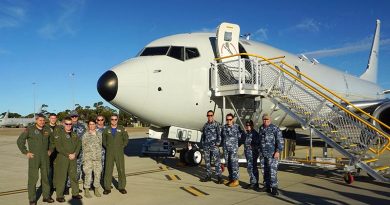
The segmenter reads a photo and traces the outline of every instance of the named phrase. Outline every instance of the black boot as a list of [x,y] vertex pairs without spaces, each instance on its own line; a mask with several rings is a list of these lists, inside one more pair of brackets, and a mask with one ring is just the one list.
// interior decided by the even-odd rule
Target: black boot
[[224,181],[221,176],[218,176],[217,179],[217,184],[223,184]]
[[211,176],[208,176],[208,175],[202,179],[201,178],[201,182],[207,182],[211,181]]
[[260,192],[264,192],[271,193],[271,189],[268,187],[261,187],[263,188],[258,188],[257,191]]
[[279,195],[278,188],[277,187],[273,187],[271,193],[274,197],[275,196]]

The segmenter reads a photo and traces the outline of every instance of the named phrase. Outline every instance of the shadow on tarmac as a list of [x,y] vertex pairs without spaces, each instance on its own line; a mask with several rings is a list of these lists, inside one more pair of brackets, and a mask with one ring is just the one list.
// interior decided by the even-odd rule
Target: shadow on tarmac
[[[142,156],[142,146],[147,140],[147,138],[139,138],[137,139],[129,139],[128,145],[125,149],[125,155],[131,157],[131,156],[146,157],[150,158],[156,161],[157,164],[162,164],[166,166],[193,176],[199,178],[199,180],[204,177],[206,172],[203,164],[197,167],[186,166],[179,163],[181,161],[176,157],[176,158],[159,155]],[[379,195],[388,196],[390,191],[373,190],[362,187],[355,186],[352,184],[346,184],[343,180],[343,172],[338,170],[329,170],[313,167],[306,167],[281,164],[279,166],[279,171],[293,173],[329,181],[336,184],[344,186],[347,188],[355,188],[370,191]],[[304,204],[348,204],[348,203],[328,197],[318,197],[317,195],[313,195],[300,192],[295,192],[279,189],[281,196],[274,197],[287,203],[296,204],[297,201]],[[373,197],[340,191],[333,190],[320,186],[306,183],[302,183],[311,187],[335,192],[339,194],[364,203],[386,204],[387,200]],[[386,188],[382,190],[389,190],[390,184],[386,184],[373,181],[369,176],[359,176],[354,179],[363,182],[371,183]],[[307,135],[305,140],[304,136],[300,141],[299,144],[306,144],[308,140]],[[245,187],[249,183],[240,181],[240,186]],[[318,146],[323,146],[323,142],[318,140],[315,144]],[[216,182],[216,176],[212,176],[212,181]],[[262,181],[261,170],[259,170],[260,176],[260,181]],[[246,164],[240,164],[241,167],[246,167]],[[239,174],[247,174],[247,172],[245,171]],[[227,175],[227,169],[223,172]],[[226,176],[223,176],[225,180],[228,180]],[[114,186],[116,182],[114,179]]]

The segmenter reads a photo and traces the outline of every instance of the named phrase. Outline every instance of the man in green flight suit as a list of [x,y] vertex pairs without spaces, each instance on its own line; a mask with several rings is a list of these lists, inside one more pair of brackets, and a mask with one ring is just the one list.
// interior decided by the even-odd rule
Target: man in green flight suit
[[[17,141],[17,145],[20,151],[27,156],[29,165],[28,172],[28,197],[31,205],[36,205],[36,184],[38,180],[39,176],[39,170],[40,168],[43,199],[43,202],[53,203],[54,201],[50,195],[50,187],[48,179],[48,174],[49,158],[50,152],[48,151],[50,130],[45,126],[45,118],[42,114],[38,114],[35,119],[35,125],[29,126],[19,137]],[[28,150],[26,144],[26,140],[28,145]]]
[[113,114],[110,119],[111,119],[111,126],[107,127],[103,132],[102,137],[103,145],[106,149],[105,167],[104,182],[104,190],[103,194],[108,195],[111,191],[112,175],[113,171],[114,163],[115,162],[117,168],[118,176],[118,189],[120,193],[124,194],[128,193],[125,188],[126,184],[125,168],[124,157],[124,149],[127,145],[128,141],[128,134],[126,130],[123,126],[118,125],[118,114]]
[[72,131],[72,121],[70,117],[66,117],[64,120],[64,129],[56,129],[53,134],[54,138],[55,147],[58,153],[57,157],[55,160],[54,171],[56,190],[56,200],[61,203],[65,202],[64,195],[65,184],[68,176],[69,176],[71,184],[72,192],[72,199],[82,199],[82,197],[79,193],[79,188],[77,178],[77,169],[76,160],[81,148],[81,142],[76,133]]

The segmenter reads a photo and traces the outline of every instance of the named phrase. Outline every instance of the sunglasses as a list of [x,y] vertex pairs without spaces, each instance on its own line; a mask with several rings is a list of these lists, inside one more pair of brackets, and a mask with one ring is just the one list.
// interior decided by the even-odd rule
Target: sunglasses
[[71,123],[65,123],[65,125],[70,126],[73,124]]
[[104,121],[104,119],[97,119],[97,121]]
[[207,117],[210,117],[214,115],[212,115],[207,115]]
[[113,121],[117,121],[119,119],[110,119]]
[[252,126],[250,124],[246,124],[246,126]]
[[79,116],[71,116],[71,118],[77,118]]
[[226,119],[226,121],[232,121],[234,119]]

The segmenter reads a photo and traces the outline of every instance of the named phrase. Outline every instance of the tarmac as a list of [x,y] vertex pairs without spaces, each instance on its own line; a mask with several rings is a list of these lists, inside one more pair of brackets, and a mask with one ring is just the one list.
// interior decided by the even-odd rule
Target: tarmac
[[[390,185],[374,181],[369,177],[363,175],[355,178],[355,182],[351,184],[346,184],[343,179],[343,173],[339,170],[327,170],[322,168],[280,164],[278,175],[280,195],[275,197],[265,193],[260,193],[253,190],[247,190],[243,188],[249,180],[245,165],[240,166],[240,186],[233,188],[211,182],[200,182],[199,179],[203,177],[205,172],[203,165],[195,167],[180,166],[178,153],[175,158],[157,157],[144,157],[141,153],[142,144],[146,141],[148,128],[134,128],[129,130],[129,144],[125,150],[125,158],[128,194],[122,195],[114,188],[111,194],[100,197],[94,197],[90,199],[84,198],[80,201],[71,199],[69,195],[65,196],[66,202],[61,204],[75,204],[92,204],[96,205],[105,204],[134,204],[138,205],[149,204],[236,204],[242,205],[251,204],[376,204],[390,204]],[[11,128],[0,128],[0,162],[1,166],[0,173],[0,205],[28,204],[26,185],[27,185],[27,170],[28,166],[26,157],[19,151],[16,145],[16,139],[23,129]],[[299,148],[303,151],[296,153],[306,155],[306,148]],[[39,196],[38,204],[42,204],[42,198],[38,190]],[[226,180],[228,174],[226,170],[223,174]],[[55,192],[52,197],[55,199]],[[116,180],[113,185],[116,186]],[[56,202],[52,204],[60,204]]]

